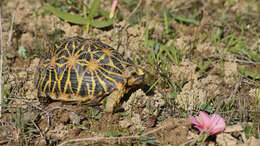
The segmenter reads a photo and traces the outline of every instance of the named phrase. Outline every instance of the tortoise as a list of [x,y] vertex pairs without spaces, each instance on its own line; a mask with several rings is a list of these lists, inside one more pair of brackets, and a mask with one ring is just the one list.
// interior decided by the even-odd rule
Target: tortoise
[[38,71],[37,88],[37,97],[46,98],[54,100],[81,102],[95,104],[105,103],[105,112],[113,112],[123,96],[131,89],[142,83],[144,78],[144,73],[142,69],[134,64],[130,59],[126,59],[114,49],[98,40],[94,39],[88,39],[80,37],[70,37],[57,42],[49,48],[49,51],[46,56],[40,62]]

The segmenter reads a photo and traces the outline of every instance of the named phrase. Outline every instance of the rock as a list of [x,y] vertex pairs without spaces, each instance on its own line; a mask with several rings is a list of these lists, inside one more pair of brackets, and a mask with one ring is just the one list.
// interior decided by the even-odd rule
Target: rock
[[127,119],[125,119],[121,121],[119,121],[119,125],[123,128],[129,128],[127,127],[131,126],[131,120],[130,120],[126,118]]
[[224,65],[224,72],[225,76],[224,77],[224,81],[229,84],[231,83],[235,83],[236,79],[237,74],[238,76],[237,63],[233,62],[225,62]]
[[131,130],[141,130],[141,131],[145,129],[144,125],[141,119],[139,114],[133,114],[131,117],[127,117],[124,119],[120,121],[119,122],[119,123],[122,128],[126,128],[130,127]]
[[145,126],[144,128],[143,123],[139,114],[133,114],[132,118],[131,119],[131,120],[133,124],[132,125],[134,126],[130,127],[132,130],[141,130],[141,131],[145,129]]
[[203,55],[209,56],[215,53],[216,53],[216,49],[213,48],[213,46],[211,46],[212,44],[208,42],[209,43],[199,43],[197,46],[197,51],[200,51],[198,52],[205,54]]
[[25,49],[27,49],[31,47],[33,39],[33,37],[31,33],[25,33],[23,34],[22,35],[20,40],[21,42],[20,44],[22,47],[23,45]]
[[217,135],[216,139],[216,143],[219,145],[223,145],[224,146],[224,145],[233,146],[237,146],[237,141],[234,137],[229,134],[225,133],[221,133]]
[[34,80],[29,80],[31,81],[27,81],[25,84],[26,88],[28,89],[26,93],[25,94],[26,98],[29,99],[35,99],[37,95],[37,88],[36,90],[35,85],[33,81]]
[[24,118],[22,119],[26,122],[25,123],[31,122],[33,119],[35,115],[34,113],[35,112],[29,111],[25,113],[24,114]]
[[64,138],[64,134],[65,136],[68,132],[67,126],[62,124],[58,124],[60,125],[57,125],[53,128],[55,129],[50,129],[48,133],[46,135],[47,137],[60,138],[58,139],[63,138]]
[[68,112],[63,112],[60,118],[60,121],[63,123],[68,123],[70,119],[69,114]]
[[211,141],[209,141],[208,146],[215,146],[215,143]]
[[242,125],[238,124],[235,125],[229,126],[228,125],[225,129],[225,131],[226,133],[231,132],[236,132],[243,131],[243,129]]
[[34,69],[36,70],[39,65],[40,59],[41,58],[36,58],[34,59],[33,59],[31,63],[29,68]]
[[260,144],[260,139],[256,139],[255,137],[250,137],[246,142],[246,144],[244,145],[251,146],[259,146]]
[[72,112],[69,112],[69,118],[71,122],[72,120],[72,124],[79,125],[80,123],[80,115],[79,117],[76,113]]
[[18,73],[18,78],[21,79],[26,79],[27,77],[27,72],[26,71],[22,71]]
[[224,72],[225,76],[233,76],[233,75],[238,73],[237,68],[237,63],[233,62],[225,62],[224,65]]

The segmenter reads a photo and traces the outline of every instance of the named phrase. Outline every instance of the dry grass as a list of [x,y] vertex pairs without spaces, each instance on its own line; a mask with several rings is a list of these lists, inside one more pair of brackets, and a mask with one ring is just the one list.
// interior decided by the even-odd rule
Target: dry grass
[[0,60],[0,119],[2,116],[2,97],[3,93],[2,95],[2,89],[1,91],[2,87],[2,72],[3,62],[2,64],[3,58],[3,49],[2,42],[3,44],[2,33],[2,16],[1,12],[2,10],[0,7],[0,55],[1,53]]

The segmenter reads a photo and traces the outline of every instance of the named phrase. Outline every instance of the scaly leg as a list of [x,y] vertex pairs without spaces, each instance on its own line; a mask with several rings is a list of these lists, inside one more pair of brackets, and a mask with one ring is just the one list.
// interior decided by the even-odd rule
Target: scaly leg
[[120,90],[116,90],[111,93],[107,98],[105,107],[105,111],[108,112],[112,113],[113,112],[115,107],[117,106],[120,101],[120,100],[123,96],[125,92],[124,93],[124,89]]

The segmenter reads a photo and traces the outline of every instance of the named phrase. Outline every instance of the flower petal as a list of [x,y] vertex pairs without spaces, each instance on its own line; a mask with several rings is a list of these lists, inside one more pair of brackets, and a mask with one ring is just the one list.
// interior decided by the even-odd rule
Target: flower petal
[[211,126],[211,122],[212,124],[211,117],[205,112],[201,111],[200,110],[199,115],[201,122],[201,124],[203,127],[206,132]]
[[204,129],[202,125],[195,125],[194,127],[198,129],[200,132],[204,131]]
[[198,129],[199,131],[203,131],[203,124],[202,126],[200,122],[195,116],[194,118],[193,116],[189,118],[189,121],[195,125],[194,127]]
[[226,124],[225,126],[225,122],[224,120],[221,116],[217,114],[214,114],[212,115],[210,120],[212,125],[211,126],[209,130],[211,134],[211,135],[224,131]]
[[189,118],[189,120],[190,122],[196,125],[200,125],[200,122],[197,120],[198,119],[192,116]]
[[209,115],[205,112],[201,111],[199,113],[199,119],[195,117],[191,116],[189,119],[189,121],[195,125],[194,127],[198,129],[200,132],[205,131],[205,132],[210,134],[211,135],[224,131],[226,125],[224,119],[219,115],[217,114]]
[[115,11],[118,1],[119,0],[113,0],[113,1],[110,13],[109,18],[113,18]]

